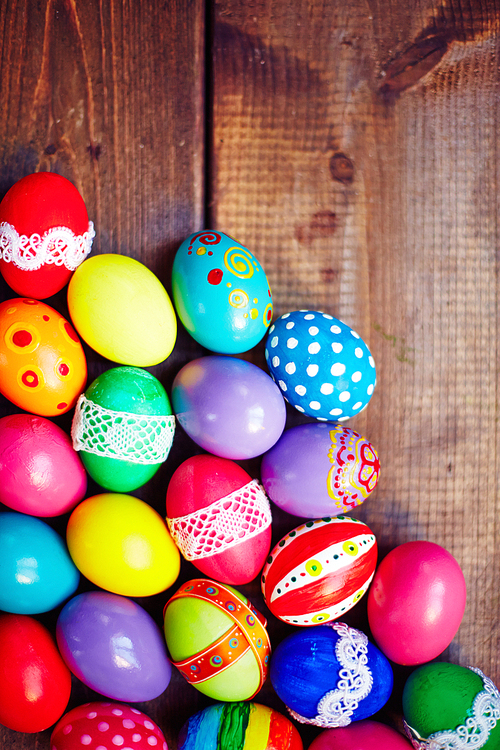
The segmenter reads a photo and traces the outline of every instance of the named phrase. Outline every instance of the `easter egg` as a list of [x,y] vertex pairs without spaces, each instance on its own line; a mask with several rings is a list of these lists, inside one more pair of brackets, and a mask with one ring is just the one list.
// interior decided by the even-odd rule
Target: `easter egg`
[[105,489],[117,492],[128,492],[141,486],[151,479],[168,456],[173,440],[175,429],[175,421],[167,394],[159,380],[147,371],[140,368],[123,366],[110,369],[101,374],[78,399],[72,425],[73,447],[79,452],[84,465],[91,477]]
[[6,727],[19,732],[32,733],[43,731],[55,723],[62,715],[69,701],[71,689],[71,674],[61,658],[54,641],[47,628],[35,619],[27,615],[0,614],[0,723]]
[[53,730],[50,739],[50,750],[80,750],[84,747],[90,750],[115,750],[115,748],[134,748],[134,750],[168,750],[165,738],[159,727],[145,714],[137,709],[121,703],[96,701],[73,708],[60,719]]
[[19,295],[39,299],[44,299],[58,292],[66,285],[74,271],[90,252],[95,233],[93,223],[89,221],[86,206],[77,188],[66,177],[50,172],[38,172],[26,176],[16,182],[8,191],[0,204],[0,271],[8,285]]
[[481,750],[497,750],[500,746],[500,693],[494,683],[477,668],[460,666],[455,664],[434,662],[420,666],[411,673],[405,684],[402,697],[405,727],[414,747],[441,750],[452,748],[481,748]]
[[247,701],[240,701],[231,703],[218,703],[209,706],[190,717],[181,730],[179,735],[178,750],[194,750],[198,748],[213,748],[213,750],[224,750],[229,747],[244,750],[302,750],[303,746],[299,733],[291,721],[275,710],[261,704]]
[[86,685],[98,693],[116,700],[135,702],[152,700],[165,691],[171,678],[171,666],[167,656],[163,635],[152,617],[138,604],[129,598],[102,591],[90,591],[77,595],[63,606],[57,621],[56,634],[59,650],[69,669]]
[[87,365],[82,345],[71,325],[54,309],[42,302],[33,299],[15,298],[0,303],[0,393],[21,409],[42,416],[55,416],[66,412],[73,408],[85,385],[87,374]]
[[141,367],[152,366],[164,361],[171,353],[176,340],[177,326],[175,312],[167,292],[157,277],[145,265],[130,257],[122,255],[103,254],[89,258],[81,264],[73,275],[68,286],[68,307],[73,324],[83,340],[99,354],[117,363]]
[[358,433],[336,423],[314,422],[295,426],[285,431],[277,442],[263,457],[261,465],[261,477],[263,485],[271,500],[279,507],[291,514],[309,518],[315,518],[328,515],[333,516],[348,512],[366,500],[377,485],[380,472],[380,465],[377,453],[369,441]]
[[218,701],[241,701],[251,699],[260,690],[267,676],[270,646],[265,619],[242,594],[232,587],[204,579],[194,579],[184,583],[167,602],[164,609],[164,629],[166,642],[173,663],[189,683],[206,695]]
[[157,594],[172,585],[177,578],[180,570],[180,554],[169,533],[166,523],[150,505],[130,495],[118,493],[105,493],[86,498],[73,511],[67,524],[67,545],[72,558],[81,573],[98,586],[111,592],[128,596],[142,597]]
[[80,580],[79,572],[72,561],[63,540],[57,532],[41,519],[15,512],[0,513],[0,609],[9,612],[21,614],[35,614],[49,611],[58,606],[76,591]]
[[259,482],[232,460],[204,454],[188,458],[174,472],[167,488],[166,503],[167,521],[172,537],[186,560],[191,562],[205,575],[222,582],[237,585],[247,583],[254,579],[262,569],[270,548],[272,518],[268,499]]
[[209,350],[222,354],[235,354],[244,352],[256,346],[264,336],[272,320],[273,310],[271,290],[265,272],[253,253],[225,233],[205,230],[191,235],[181,244],[175,256],[172,272],[172,288],[175,307],[181,322],[196,341]]
[[398,731],[380,722],[369,719],[355,721],[346,727],[342,727],[323,730],[313,741],[308,750],[410,750],[411,746],[406,738]]
[[30,414],[19,413],[0,418],[0,502],[12,509],[32,515],[43,517],[55,516],[71,511],[84,497],[87,487],[87,475],[79,456],[73,448],[70,437],[57,425],[48,419]]
[[466,584],[461,568],[453,556],[441,546],[429,541],[412,541],[400,545],[391,550],[377,568],[367,600],[369,623],[375,642],[388,658],[401,665],[417,665],[434,659],[448,647],[460,626],[466,603]]
[[266,340],[265,357],[271,375],[278,384],[288,402],[303,414],[322,420],[335,419],[341,422],[361,412],[367,405],[373,393],[376,382],[375,362],[367,346],[358,334],[342,321],[318,311],[302,310],[283,314],[271,327]]
[[252,363],[228,356],[212,355],[193,360],[184,365],[175,377],[172,388],[172,404],[180,425],[194,442],[208,452],[221,457],[237,460],[252,458],[261,455],[272,447],[282,434],[286,419],[286,407],[280,391],[268,374]]
[[287,623],[302,626],[313,626],[338,618],[354,606],[366,591],[374,575],[377,559],[377,543],[374,535],[367,525],[357,519],[341,516],[308,521],[288,533],[271,551],[262,573],[261,582],[266,605],[275,616]]
[[270,679],[275,691],[287,707],[292,717],[301,723],[327,728],[347,726],[352,722],[368,718],[381,709],[389,699],[393,685],[392,669],[387,659],[368,639],[364,633],[341,622],[336,622],[311,628],[301,629],[284,638],[275,649],[270,666]]

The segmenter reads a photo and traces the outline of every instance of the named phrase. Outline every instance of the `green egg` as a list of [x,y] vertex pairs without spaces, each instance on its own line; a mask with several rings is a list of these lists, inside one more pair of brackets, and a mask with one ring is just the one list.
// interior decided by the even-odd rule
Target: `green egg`
[[437,663],[433,662],[417,668],[409,677],[403,690],[403,711],[406,722],[413,732],[416,740],[427,740],[432,739],[439,744],[443,739],[442,732],[453,732],[468,725],[475,728],[468,731],[479,734],[485,742],[476,746],[489,750],[498,750],[500,746],[500,720],[492,728],[480,705],[490,704],[498,710],[500,709],[500,693],[490,680],[477,670],[448,663]]
[[129,492],[142,486],[152,478],[168,455],[174,435],[175,420],[167,393],[158,379],[143,368],[124,366],[110,369],[101,374],[87,389],[77,404],[72,429],[73,444],[92,479],[105,489],[116,492]]

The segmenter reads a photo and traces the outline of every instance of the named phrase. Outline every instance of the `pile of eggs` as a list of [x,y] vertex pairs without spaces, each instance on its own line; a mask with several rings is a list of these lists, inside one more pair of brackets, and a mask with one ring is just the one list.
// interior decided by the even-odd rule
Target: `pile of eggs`
[[[466,602],[465,577],[451,553],[431,541],[413,541],[397,546],[378,564],[377,537],[364,522],[350,515],[376,488],[380,473],[379,455],[369,440],[343,423],[367,407],[376,386],[375,362],[364,340],[347,324],[315,309],[291,311],[273,321],[272,295],[265,272],[252,252],[224,233],[208,230],[190,235],[177,250],[172,271],[173,304],[161,281],[141,263],[125,256],[105,254],[89,257],[94,230],[80,195],[67,179],[42,172],[16,182],[0,205],[0,271],[16,295],[0,304],[0,393],[20,411],[0,419],[0,546],[0,724],[20,733],[50,732],[50,750],[168,747],[162,731],[148,716],[129,704],[154,700],[167,692],[174,670],[213,703],[190,717],[179,733],[178,748],[225,747],[302,750],[300,724],[315,730],[311,750],[439,748],[459,747],[469,732],[473,747],[498,748],[500,740],[500,693],[481,671],[435,661],[449,645],[461,624]],[[177,340],[177,320],[208,353],[184,364],[175,374],[170,395],[148,368],[168,360]],[[177,435],[191,442],[191,455],[173,467],[161,512],[132,493],[148,484],[167,461]],[[404,718],[397,727],[373,719],[392,697],[395,665],[413,668],[402,695]],[[104,699],[67,710],[74,677]],[[370,635],[343,621],[365,596]],[[107,368],[88,384],[85,346],[109,362]],[[284,712],[254,701],[268,679]],[[67,286],[67,318],[42,301]],[[265,340],[266,370],[239,357]],[[262,589],[262,612],[238,587],[253,582]],[[288,532],[273,544],[273,514],[290,518]],[[163,596],[162,618],[151,616],[144,598]],[[54,634],[36,616],[47,612],[57,612]],[[252,477],[240,463],[259,458],[260,477]],[[70,413],[71,436],[52,419]],[[67,515],[65,539],[49,522]],[[278,623],[286,630],[275,644],[269,635]],[[287,428],[287,416],[308,420]],[[181,565],[190,565],[189,574],[180,581]]]

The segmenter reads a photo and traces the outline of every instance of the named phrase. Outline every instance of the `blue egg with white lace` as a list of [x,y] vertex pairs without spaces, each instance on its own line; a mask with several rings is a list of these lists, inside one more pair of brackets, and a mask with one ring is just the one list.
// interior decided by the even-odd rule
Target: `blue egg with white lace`
[[323,421],[332,420],[342,422],[361,412],[371,399],[376,383],[376,371],[374,359],[368,347],[359,334],[343,322],[330,315],[315,310],[300,310],[283,314],[270,328],[266,341],[265,356],[270,373],[282,392],[285,399],[300,412]]
[[274,650],[270,666],[270,680],[275,691],[296,721],[324,728],[346,726],[352,722],[368,718],[378,712],[389,700],[393,686],[393,672],[389,661],[379,649],[371,643],[363,632],[344,623],[336,621],[310,628],[302,628],[283,639]]

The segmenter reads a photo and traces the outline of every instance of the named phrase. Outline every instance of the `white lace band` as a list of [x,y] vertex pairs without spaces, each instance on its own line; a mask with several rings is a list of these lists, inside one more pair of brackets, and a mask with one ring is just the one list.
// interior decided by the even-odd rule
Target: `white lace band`
[[81,394],[76,405],[71,431],[73,446],[76,451],[84,451],[105,457],[118,459],[141,464],[157,464],[166,460],[172,444],[175,431],[175,415],[162,416],[134,414],[107,409],[86,398],[85,394]]
[[175,518],[167,518],[169,529],[174,540],[185,559],[189,561],[208,557],[222,552],[258,534],[270,526],[272,521],[270,503],[258,479],[253,479],[247,484],[212,504],[191,514]]
[[75,235],[71,229],[62,226],[50,228],[41,236],[35,233],[30,236],[24,235],[19,235],[15,227],[6,222],[0,222],[0,258],[7,263],[11,262],[17,267],[23,270],[37,270],[45,264],[53,264],[57,266],[64,266],[71,271],[75,270],[91,251],[92,241],[95,236],[94,225],[89,220],[88,231],[81,235]]
[[350,627],[342,622],[324,623],[335,630],[340,637],[335,645],[335,654],[341,667],[336,688],[325,694],[320,700],[317,707],[317,715],[312,718],[303,717],[288,707],[289,714],[300,723],[311,724],[323,728],[331,728],[344,727],[351,723],[351,716],[358,707],[360,701],[367,697],[371,691],[373,683],[372,673],[367,664],[368,638],[363,632]]
[[433,733],[426,739],[422,738],[417,731],[404,722],[406,732],[415,750],[480,750],[488,742],[491,732],[495,727],[500,719],[500,693],[490,678],[486,677],[478,668],[468,667],[480,676],[483,682],[484,689],[475,696],[472,707],[472,715],[467,718],[464,725],[459,726],[452,730],[444,730]]

